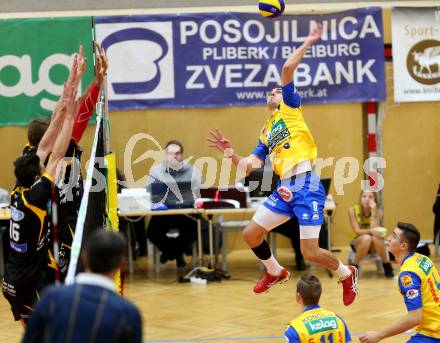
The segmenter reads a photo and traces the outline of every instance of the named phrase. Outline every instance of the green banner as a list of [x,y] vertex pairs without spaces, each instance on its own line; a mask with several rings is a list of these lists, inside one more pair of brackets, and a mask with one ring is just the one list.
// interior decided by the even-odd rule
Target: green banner
[[75,17],[73,18],[49,18],[4,20],[0,22],[0,126],[13,125],[27,125],[30,119],[46,115],[50,115],[63,89],[63,83],[67,80],[74,53],[78,51],[79,45],[83,44],[88,63],[80,87],[82,93],[93,79],[92,34],[92,17]]

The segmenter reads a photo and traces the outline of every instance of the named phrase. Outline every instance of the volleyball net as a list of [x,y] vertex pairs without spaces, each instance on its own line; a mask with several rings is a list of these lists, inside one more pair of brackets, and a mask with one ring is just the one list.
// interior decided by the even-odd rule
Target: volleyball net
[[[73,284],[76,274],[84,270],[81,259],[81,252],[86,245],[87,239],[93,231],[103,229],[114,231],[119,231],[119,226],[117,212],[117,189],[116,166],[115,156],[110,150],[110,137],[109,120],[106,101],[106,86],[101,93],[99,102],[96,109],[96,127],[89,162],[87,169],[87,176],[84,185],[84,191],[80,207],[73,241],[71,249],[71,258],[65,284]],[[122,292],[122,284],[119,272],[115,281],[120,294]]]

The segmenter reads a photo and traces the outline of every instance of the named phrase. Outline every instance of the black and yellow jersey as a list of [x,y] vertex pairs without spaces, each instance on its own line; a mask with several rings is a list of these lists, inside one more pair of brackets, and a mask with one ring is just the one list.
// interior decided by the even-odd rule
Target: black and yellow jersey
[[65,156],[64,163],[65,172],[62,181],[64,182],[57,184],[58,198],[58,229],[61,231],[65,230],[67,231],[74,230],[83,194],[83,179],[81,173],[81,166],[80,162],[82,151],[80,147],[75,142],[71,140],[70,144]]
[[[82,149],[72,140],[71,140],[64,159],[63,172],[64,176],[56,186],[57,191],[58,213],[58,229],[61,231],[65,230],[67,231],[74,230],[76,223],[77,216],[83,194],[83,180],[81,172],[81,166],[80,162],[82,153]],[[23,155],[29,153],[36,152],[36,148],[27,143],[23,150]],[[19,186],[17,183],[16,187]],[[46,166],[47,161],[45,163]]]
[[10,244],[10,253],[5,265],[5,273],[4,277],[5,281],[15,285],[19,285],[26,284],[30,282],[41,282],[42,278],[44,277],[47,263],[47,238],[49,226],[47,212],[48,204],[51,198],[51,193],[52,181],[49,175],[45,174],[29,188],[16,187],[11,194]]
[[[64,177],[57,182],[56,189],[56,197],[58,213],[58,230],[57,235],[60,246],[59,257],[59,266],[56,265],[54,256],[51,250],[52,234],[49,226],[47,229],[48,257],[49,261],[48,266],[53,270],[58,269],[62,280],[67,272],[71,247],[73,240],[77,219],[83,193],[83,179],[81,173],[81,165],[80,161],[82,154],[82,149],[72,140],[71,140],[63,161],[63,172]],[[23,150],[23,155],[30,153],[36,153],[37,149],[28,143]],[[20,186],[17,181],[16,188]],[[45,165],[48,163],[46,159]],[[47,269],[46,265],[43,269]]]

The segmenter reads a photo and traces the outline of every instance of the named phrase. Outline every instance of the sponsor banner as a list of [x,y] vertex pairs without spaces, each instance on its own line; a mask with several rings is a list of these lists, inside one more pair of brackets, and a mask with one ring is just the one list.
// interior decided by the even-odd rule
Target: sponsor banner
[[399,102],[432,101],[440,101],[440,7],[433,7],[431,8],[393,8],[392,13],[392,42],[394,77],[394,101]]
[[307,51],[294,76],[295,84],[305,103],[351,102],[376,101],[385,99],[383,33],[381,9],[373,7],[334,13],[306,15],[285,15],[275,20],[266,19],[257,14],[231,13],[95,17],[96,38],[104,48],[111,62],[108,72],[110,109],[117,110],[148,108],[212,107],[257,105],[265,104],[266,92],[270,87],[280,84],[281,67],[286,59],[305,39],[318,22],[323,23],[324,33],[321,40]]
[[88,65],[80,86],[83,92],[93,78],[92,38],[91,17],[77,17],[75,18],[48,18],[4,20],[0,22],[0,34],[2,41],[0,48],[0,126],[7,125],[27,125],[30,119],[45,115],[50,115],[63,89],[63,84],[67,79],[74,53],[77,52],[80,44],[84,46],[86,56],[88,60]]

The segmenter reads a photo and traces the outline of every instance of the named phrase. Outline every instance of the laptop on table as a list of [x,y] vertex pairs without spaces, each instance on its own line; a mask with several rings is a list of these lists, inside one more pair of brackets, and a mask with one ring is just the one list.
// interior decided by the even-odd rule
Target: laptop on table
[[151,185],[151,200],[153,204],[153,207],[162,204],[166,206],[166,208],[170,209],[189,208],[194,208],[194,198],[191,181],[182,181],[178,182],[173,182],[172,184],[168,184],[161,182],[153,182]]

